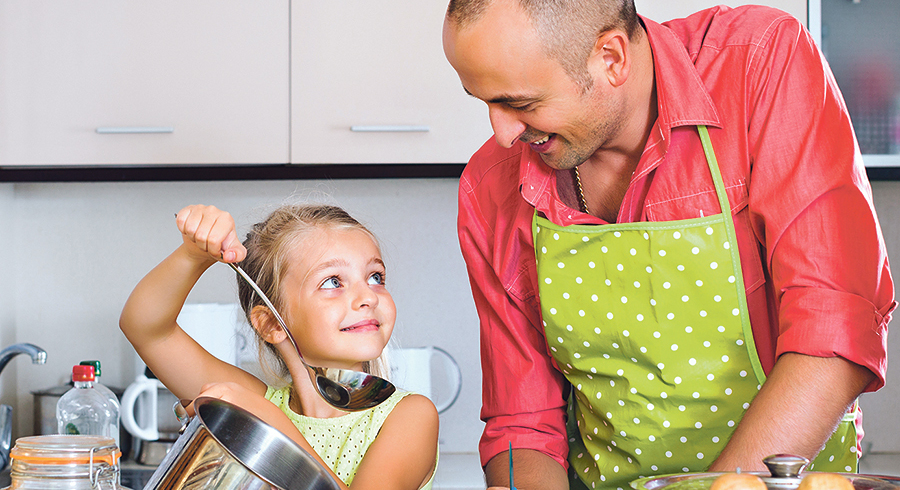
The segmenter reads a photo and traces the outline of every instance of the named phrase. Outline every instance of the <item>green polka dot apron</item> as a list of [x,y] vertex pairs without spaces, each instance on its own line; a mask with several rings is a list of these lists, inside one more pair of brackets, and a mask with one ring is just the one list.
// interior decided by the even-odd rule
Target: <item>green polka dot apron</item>
[[[752,336],[731,212],[680,221],[558,226],[535,213],[533,228],[542,316],[550,353],[573,387],[570,408],[570,473],[573,488],[627,488],[631,481],[646,476],[706,470],[718,456],[765,379]],[[852,416],[847,416],[811,468],[822,471],[857,471],[856,434]],[[706,127],[698,127],[722,211],[730,208]]]

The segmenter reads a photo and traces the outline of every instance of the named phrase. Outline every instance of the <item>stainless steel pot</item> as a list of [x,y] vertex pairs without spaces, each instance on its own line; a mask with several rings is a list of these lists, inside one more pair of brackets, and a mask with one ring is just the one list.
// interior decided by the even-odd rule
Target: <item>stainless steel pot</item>
[[322,466],[314,458],[286,436],[243,409],[218,399],[204,397],[196,400],[194,406],[196,413],[152,476],[143,490],[170,490],[215,488],[221,490],[238,489],[257,490],[275,489],[290,490],[338,490],[339,486]]

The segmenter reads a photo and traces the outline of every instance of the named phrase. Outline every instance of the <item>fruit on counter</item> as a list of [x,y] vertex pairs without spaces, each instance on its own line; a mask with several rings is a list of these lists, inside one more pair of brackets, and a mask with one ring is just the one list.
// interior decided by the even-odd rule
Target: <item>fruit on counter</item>
[[808,473],[803,478],[797,490],[854,490],[854,487],[848,478],[836,473]]
[[726,473],[716,478],[710,487],[710,490],[768,490],[765,484],[758,476],[748,473],[744,473],[739,472],[735,473]]

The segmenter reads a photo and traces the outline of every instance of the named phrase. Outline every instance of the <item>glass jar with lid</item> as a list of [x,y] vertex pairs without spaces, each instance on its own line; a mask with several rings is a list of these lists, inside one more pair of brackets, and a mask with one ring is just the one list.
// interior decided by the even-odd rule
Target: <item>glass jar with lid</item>
[[119,484],[119,461],[121,453],[112,438],[86,435],[44,435],[18,438],[10,454],[11,461],[10,470],[11,484],[7,490],[129,490]]

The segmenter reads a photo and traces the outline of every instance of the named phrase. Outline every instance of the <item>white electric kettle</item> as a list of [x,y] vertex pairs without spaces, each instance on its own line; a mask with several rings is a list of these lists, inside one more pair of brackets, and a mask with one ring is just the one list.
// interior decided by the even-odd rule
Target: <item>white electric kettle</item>
[[151,372],[147,369],[134,380],[126,389],[122,397],[120,408],[122,424],[129,433],[143,441],[153,441],[161,439],[177,438],[177,434],[180,424],[171,407],[177,400]]
[[447,351],[436,346],[428,346],[416,348],[396,348],[390,350],[389,355],[392,382],[401,389],[424,395],[433,401],[439,413],[446,411],[455,403],[461,391],[462,379],[460,368],[456,361]]

